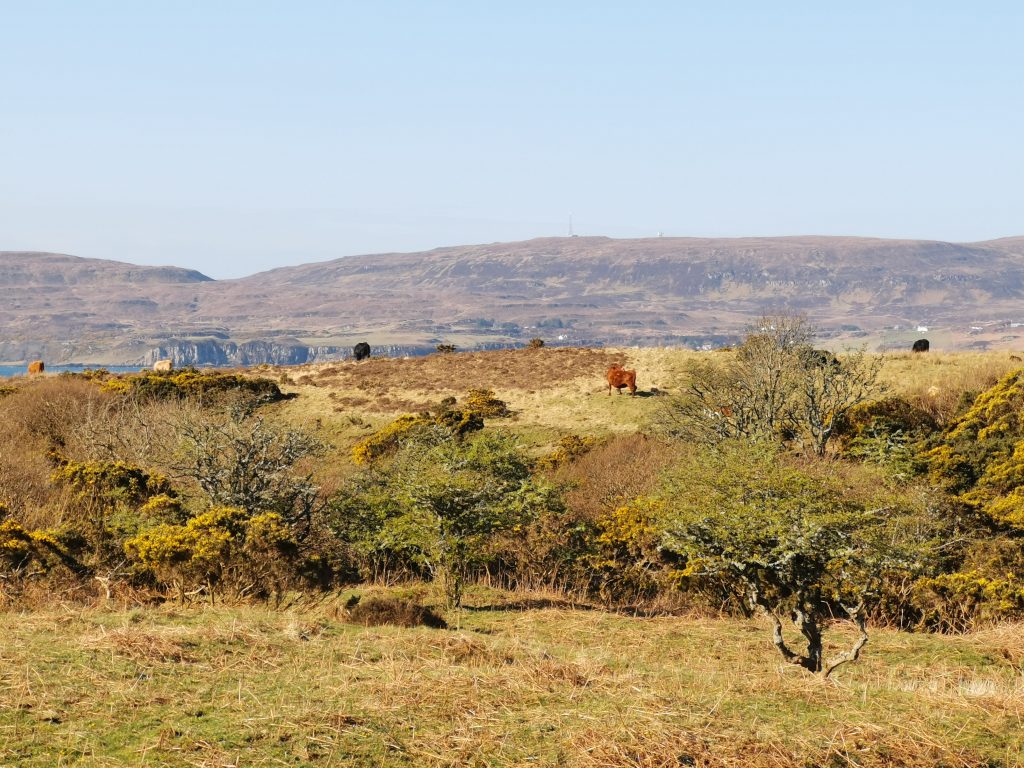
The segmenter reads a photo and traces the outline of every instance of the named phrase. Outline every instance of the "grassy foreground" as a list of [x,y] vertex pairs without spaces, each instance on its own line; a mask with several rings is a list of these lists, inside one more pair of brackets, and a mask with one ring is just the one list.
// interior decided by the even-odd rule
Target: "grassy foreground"
[[181,609],[168,606],[128,610],[54,609],[0,615],[0,766],[371,766],[557,765],[586,766],[1024,766],[1024,629],[1009,626],[959,638],[876,630],[861,662],[845,666],[827,683],[780,664],[759,622],[675,617],[641,618],[543,603],[514,604],[510,595],[477,592],[458,630],[364,628],[342,621],[344,595],[278,611],[250,606]]

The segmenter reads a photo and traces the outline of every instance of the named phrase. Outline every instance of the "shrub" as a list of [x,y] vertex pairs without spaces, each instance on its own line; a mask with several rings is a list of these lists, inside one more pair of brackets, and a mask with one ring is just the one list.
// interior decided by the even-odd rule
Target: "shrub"
[[956,564],[956,569],[933,578],[921,579],[913,584],[912,596],[917,625],[931,630],[960,632],[970,630],[984,624],[999,621],[1024,618],[1024,540],[1012,533],[996,535],[982,533],[969,543]]
[[150,498],[138,509],[139,518],[153,522],[181,522],[185,517],[185,512],[181,500],[167,493],[161,493]]
[[99,561],[111,554],[109,547],[111,539],[136,531],[139,521],[137,508],[155,496],[174,497],[176,493],[165,476],[149,472],[139,467],[120,461],[74,462],[53,451],[50,459],[57,465],[51,476],[52,481],[71,490],[78,505],[78,516],[85,525],[78,528],[91,542],[95,559]]
[[1024,581],[1016,572],[1009,572],[995,578],[984,575],[976,570],[944,574],[919,580],[914,586],[914,598],[923,613],[921,624],[931,630],[948,631],[967,631],[984,622],[1007,620],[1019,620],[1024,617]]
[[544,347],[545,343],[543,339],[539,338],[533,338],[528,342],[528,347],[532,349],[538,349]]
[[606,599],[631,599],[652,597],[667,583],[665,561],[661,554],[661,543],[663,532],[664,505],[660,501],[648,498],[640,498],[622,506],[597,521],[597,536],[598,552],[591,562],[601,574],[601,590]]
[[221,401],[226,397],[240,397],[256,404],[280,401],[288,397],[281,392],[277,383],[265,377],[253,377],[221,372],[201,372],[195,369],[184,369],[179,371],[165,372],[146,371],[138,374],[126,375],[106,379],[100,387],[103,391],[124,395],[131,395],[144,400],[189,399],[209,403]]
[[595,437],[570,434],[560,438],[558,445],[552,452],[542,457],[537,461],[536,468],[541,471],[549,471],[554,470],[582,456],[588,452],[596,445],[597,441]]
[[124,545],[125,553],[144,568],[150,570],[159,581],[176,587],[183,603],[187,587],[206,586],[212,595],[225,566],[229,561],[234,540],[240,531],[244,514],[243,510],[228,508],[216,508],[190,519],[185,525],[163,524],[150,529],[126,541]]
[[456,352],[456,345],[451,344],[440,343],[436,345],[436,352],[444,354],[448,354]]
[[[27,563],[31,557],[33,549],[31,537],[25,529],[12,519],[6,517],[0,521],[0,562],[12,569],[21,567]],[[6,508],[0,506],[0,515],[6,515]]]
[[993,387],[979,395],[968,409],[948,426],[939,443],[927,456],[930,477],[938,485],[945,488],[969,509],[978,512],[992,524],[1024,532],[1024,415],[1024,368],[1008,374]]
[[465,399],[465,409],[483,417],[493,417],[498,418],[511,416],[511,412],[508,407],[507,403],[497,398],[491,389],[470,389]]
[[140,503],[157,494],[169,496],[174,495],[169,479],[162,475],[148,472],[142,468],[123,462],[98,461],[94,462],[73,462],[54,451],[51,456],[57,467],[52,474],[52,481],[66,485],[81,494]]
[[325,447],[316,438],[300,430],[278,427],[262,417],[233,409],[220,418],[205,414],[200,418],[186,421],[179,427],[182,449],[175,470],[183,476],[192,479],[214,506],[241,507],[249,514],[272,511],[283,515],[289,524],[300,523],[307,529],[317,502],[319,489],[309,473],[304,475],[296,470],[303,461],[322,452]]
[[[721,450],[697,453],[682,465],[664,492],[666,535],[662,545],[688,560],[695,574],[721,579],[747,598],[751,609],[761,612],[772,623],[774,643],[785,660],[826,676],[841,663],[856,660],[867,639],[866,618],[894,573],[928,576],[942,535],[929,510],[915,509],[916,499],[887,491],[872,472],[829,462],[794,463],[776,450],[727,443]],[[845,614],[859,627],[859,637],[851,649],[828,662],[823,658],[822,630],[835,615]],[[791,617],[807,644],[804,654],[792,650],[783,637],[783,617]]]
[[8,515],[7,508],[0,504],[0,570],[17,571],[33,565],[45,572],[58,563],[66,566],[74,573],[81,575],[86,571],[72,556],[65,545],[54,532],[45,530],[28,530]]
[[250,515],[240,508],[216,507],[190,519],[182,525],[164,524],[153,527],[126,541],[124,547],[126,554],[142,568],[154,575],[159,583],[176,589],[183,601],[186,588],[206,588],[211,597],[221,588],[232,587],[239,594],[264,595],[271,593],[280,594],[293,576],[299,549],[291,529],[281,515],[274,512]]
[[487,573],[488,583],[498,583],[512,589],[551,589],[588,595],[598,575],[591,560],[596,552],[596,529],[593,522],[566,508],[559,489],[552,486],[538,484],[532,496],[532,509],[525,509],[518,522],[502,531],[496,531],[480,564]]
[[678,452],[678,446],[637,434],[614,436],[594,446],[573,460],[562,465],[552,476],[553,481],[566,487],[566,503],[573,514],[592,522],[639,497],[651,494],[655,491],[662,473]]
[[900,397],[892,396],[881,399],[865,402],[852,407],[838,423],[836,434],[845,445],[851,439],[880,433],[925,436],[937,430],[939,426],[933,416],[923,409]]
[[26,437],[40,439],[48,445],[62,448],[75,441],[75,433],[92,413],[103,412],[105,402],[111,399],[93,384],[81,379],[58,376],[34,381],[18,386],[16,392],[0,400],[3,405],[3,422],[6,429],[24,431]]
[[366,465],[396,450],[403,439],[407,438],[413,431],[423,426],[424,422],[422,416],[404,415],[397,418],[390,424],[368,436],[354,445],[352,449],[352,461],[358,465]]
[[[335,504],[333,517],[338,534],[364,551],[404,552],[413,564],[443,583],[449,607],[456,608],[461,604],[462,589],[468,570],[486,557],[488,546],[499,533],[528,522],[536,513],[537,504],[544,497],[530,481],[528,463],[512,438],[498,434],[482,434],[467,438],[436,425],[420,433],[417,440],[404,441],[385,472],[369,472],[352,481]],[[346,513],[355,510],[359,526]]]
[[398,450],[403,443],[412,440],[418,435],[432,428],[441,428],[459,436],[480,430],[484,425],[482,416],[475,411],[454,409],[444,404],[435,414],[404,415],[355,444],[352,449],[352,461],[358,465],[367,465]]
[[763,317],[750,331],[734,358],[717,365],[704,362],[691,366],[689,383],[681,396],[666,399],[657,416],[658,427],[669,436],[712,446],[724,440],[742,440],[753,443],[788,443],[798,440],[807,452],[823,456],[845,413],[877,392],[882,358],[868,356],[862,351],[848,352],[840,363],[831,353],[811,348],[814,332],[801,316]]
[[930,413],[899,397],[888,397],[855,406],[844,416],[836,430],[841,450],[847,457],[876,464],[890,470],[894,475],[905,478],[925,472],[928,464],[922,455],[924,441],[938,429],[938,424]]

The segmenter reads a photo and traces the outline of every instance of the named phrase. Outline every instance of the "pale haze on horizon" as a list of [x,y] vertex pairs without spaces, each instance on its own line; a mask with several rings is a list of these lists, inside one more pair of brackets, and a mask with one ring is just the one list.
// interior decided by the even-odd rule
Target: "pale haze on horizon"
[[971,241],[1024,234],[1024,5],[1017,3],[754,3],[482,3],[218,2],[212,3],[0,2],[0,250],[46,250],[146,264],[175,264],[221,278],[347,255],[564,235],[571,212],[576,233],[625,237],[652,236],[853,235]]

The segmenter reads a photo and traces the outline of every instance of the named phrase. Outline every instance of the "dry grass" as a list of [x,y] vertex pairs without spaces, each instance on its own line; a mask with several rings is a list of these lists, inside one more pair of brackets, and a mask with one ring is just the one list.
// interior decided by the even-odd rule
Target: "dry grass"
[[558,381],[586,376],[600,378],[612,363],[622,362],[621,354],[601,349],[573,348],[550,349],[549,348],[463,353],[453,355],[435,354],[422,357],[401,359],[373,358],[359,363],[349,362],[317,366],[307,374],[313,385],[370,392],[410,391],[446,394],[462,394],[468,388],[515,390],[529,390],[544,385],[540,375]]
[[462,631],[353,626],[333,618],[343,598],[282,612],[245,606],[178,612],[164,608],[110,612],[69,610],[3,615],[8,638],[0,654],[0,765],[39,766],[267,766],[287,764],[343,766],[747,766],[771,768],[786,766],[1024,766],[1024,681],[1020,664],[1024,651],[1021,627],[1005,627],[959,638],[876,632],[861,662],[843,668],[832,684],[780,664],[757,622],[672,617],[642,618],[563,608],[494,611],[502,596],[477,593],[478,608],[464,611]]
[[[319,423],[321,434],[342,448],[402,413],[417,412],[436,406],[443,398],[453,396],[463,401],[471,389],[492,390],[497,398],[507,403],[513,417],[491,421],[513,429],[539,451],[550,448],[567,432],[596,436],[635,431],[647,423],[659,399],[652,395],[678,385],[687,360],[698,353],[669,349],[606,349],[544,348],[449,354],[406,359],[385,359],[306,366],[289,374],[295,385],[287,388],[302,395],[281,407],[290,421],[304,424]],[[638,396],[607,394],[605,372],[614,362],[638,369]]]
[[[508,405],[514,417],[492,421],[516,431],[539,452],[551,448],[566,433],[599,436],[645,430],[660,402],[658,395],[676,393],[685,388],[689,366],[696,360],[728,361],[733,353],[720,351],[707,353],[671,348],[594,349],[544,348],[449,354],[407,359],[379,359],[308,366],[289,372],[300,398],[281,406],[292,422],[319,426],[321,434],[344,450],[363,435],[403,413],[418,412],[435,406],[445,397],[465,398],[470,389],[490,389]],[[945,423],[955,412],[964,392],[977,393],[1022,363],[1006,352],[913,354],[902,352],[885,354],[881,380],[891,393],[907,397]],[[637,369],[638,397],[608,395],[603,373],[612,362]]]
[[990,387],[1007,373],[1022,366],[1022,362],[1006,352],[928,354],[900,353],[886,355],[881,379],[894,393],[905,397],[931,414],[942,425],[952,418],[966,393],[971,397]]

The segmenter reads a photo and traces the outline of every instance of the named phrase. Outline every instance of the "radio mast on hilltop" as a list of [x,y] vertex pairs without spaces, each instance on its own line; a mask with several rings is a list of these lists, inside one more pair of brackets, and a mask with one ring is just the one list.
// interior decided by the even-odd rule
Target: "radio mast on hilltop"
[[569,217],[568,236],[571,237],[577,237],[573,230],[573,220],[572,213],[569,213]]

